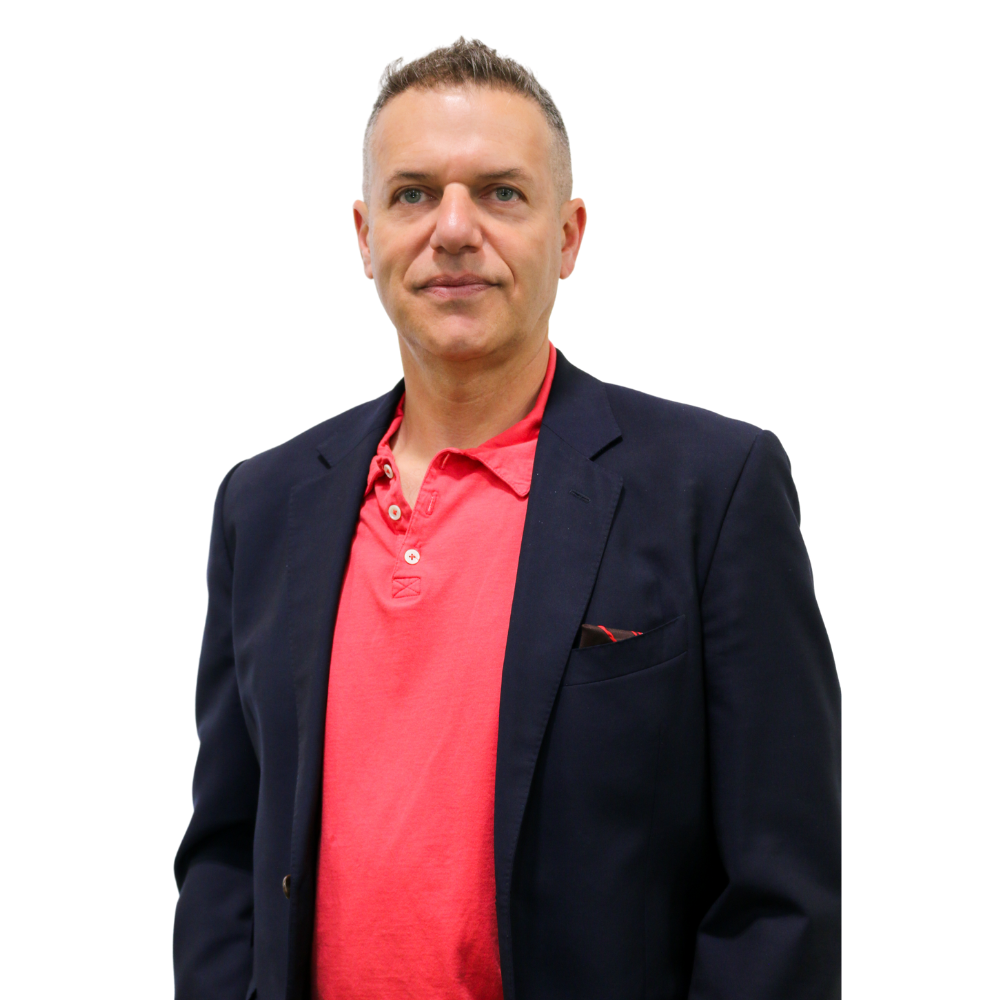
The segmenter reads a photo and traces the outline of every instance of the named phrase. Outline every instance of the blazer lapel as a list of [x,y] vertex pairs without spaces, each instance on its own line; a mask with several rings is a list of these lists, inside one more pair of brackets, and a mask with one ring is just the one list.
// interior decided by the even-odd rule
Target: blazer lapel
[[573,642],[591,594],[622,487],[622,479],[590,460],[621,436],[602,383],[569,365],[560,354],[536,449],[532,483],[521,547],[502,676],[495,788],[494,843],[500,956],[505,998],[513,998],[510,895],[517,842],[538,754]]
[[375,402],[373,414],[366,420],[353,422],[320,446],[318,457],[327,470],[290,490],[288,536],[288,601],[289,638],[297,720],[298,755],[291,844],[292,890],[290,900],[289,983],[291,996],[306,995],[315,901],[315,866],[319,827],[323,748],[332,638],[342,582],[365,489],[372,456],[391,419],[402,390],[402,382],[390,393]]

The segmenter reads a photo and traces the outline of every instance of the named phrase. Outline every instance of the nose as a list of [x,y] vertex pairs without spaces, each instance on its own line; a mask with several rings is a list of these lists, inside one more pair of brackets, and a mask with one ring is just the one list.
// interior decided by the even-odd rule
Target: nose
[[451,254],[458,254],[478,251],[482,246],[482,235],[478,224],[476,207],[467,188],[463,185],[455,183],[449,185],[444,189],[438,211],[435,227],[430,240],[430,244],[433,250]]

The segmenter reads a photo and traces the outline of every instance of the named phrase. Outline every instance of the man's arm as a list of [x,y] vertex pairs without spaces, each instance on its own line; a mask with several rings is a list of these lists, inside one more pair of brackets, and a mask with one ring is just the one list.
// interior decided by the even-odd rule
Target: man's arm
[[752,445],[725,517],[702,595],[702,605],[712,796],[717,845],[729,883],[707,913],[698,932],[690,999],[798,1000],[839,997],[840,955],[840,783],[839,686],[830,647],[814,596],[811,568],[799,529],[798,502],[786,455],[774,435],[763,431]]
[[194,777],[194,814],[175,860],[175,872],[180,894],[175,917],[174,944],[175,995],[180,1000],[245,1000],[251,976],[253,903],[252,854],[260,769],[246,729],[238,692],[233,651],[231,597],[233,564],[225,535],[223,511],[226,490],[234,468],[222,483],[216,500],[208,567],[209,604],[198,674],[196,714],[200,746]]

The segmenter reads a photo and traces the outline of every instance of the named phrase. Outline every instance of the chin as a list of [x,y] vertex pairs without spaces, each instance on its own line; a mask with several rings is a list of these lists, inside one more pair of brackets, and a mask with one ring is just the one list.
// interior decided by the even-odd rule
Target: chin
[[495,317],[479,318],[449,316],[433,321],[426,321],[408,326],[407,332],[399,331],[403,339],[419,349],[435,356],[456,361],[484,357],[520,340],[519,331],[513,324],[501,324]]

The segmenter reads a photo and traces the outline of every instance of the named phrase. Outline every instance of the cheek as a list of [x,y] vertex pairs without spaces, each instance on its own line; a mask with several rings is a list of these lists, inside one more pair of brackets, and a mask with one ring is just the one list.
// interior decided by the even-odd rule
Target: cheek
[[550,287],[558,277],[561,260],[560,248],[548,232],[522,236],[517,240],[511,239],[497,244],[498,251],[514,276],[514,292],[519,298],[530,299],[546,295]]
[[401,231],[384,220],[380,219],[377,223],[372,224],[369,235],[369,244],[371,252],[373,268],[380,271],[392,270],[396,265],[406,246],[405,233]]
[[420,257],[431,253],[426,240],[422,240],[416,233],[401,231],[384,230],[370,241],[372,252],[372,265],[376,280],[388,287],[406,284],[407,273],[413,268],[418,266]]

